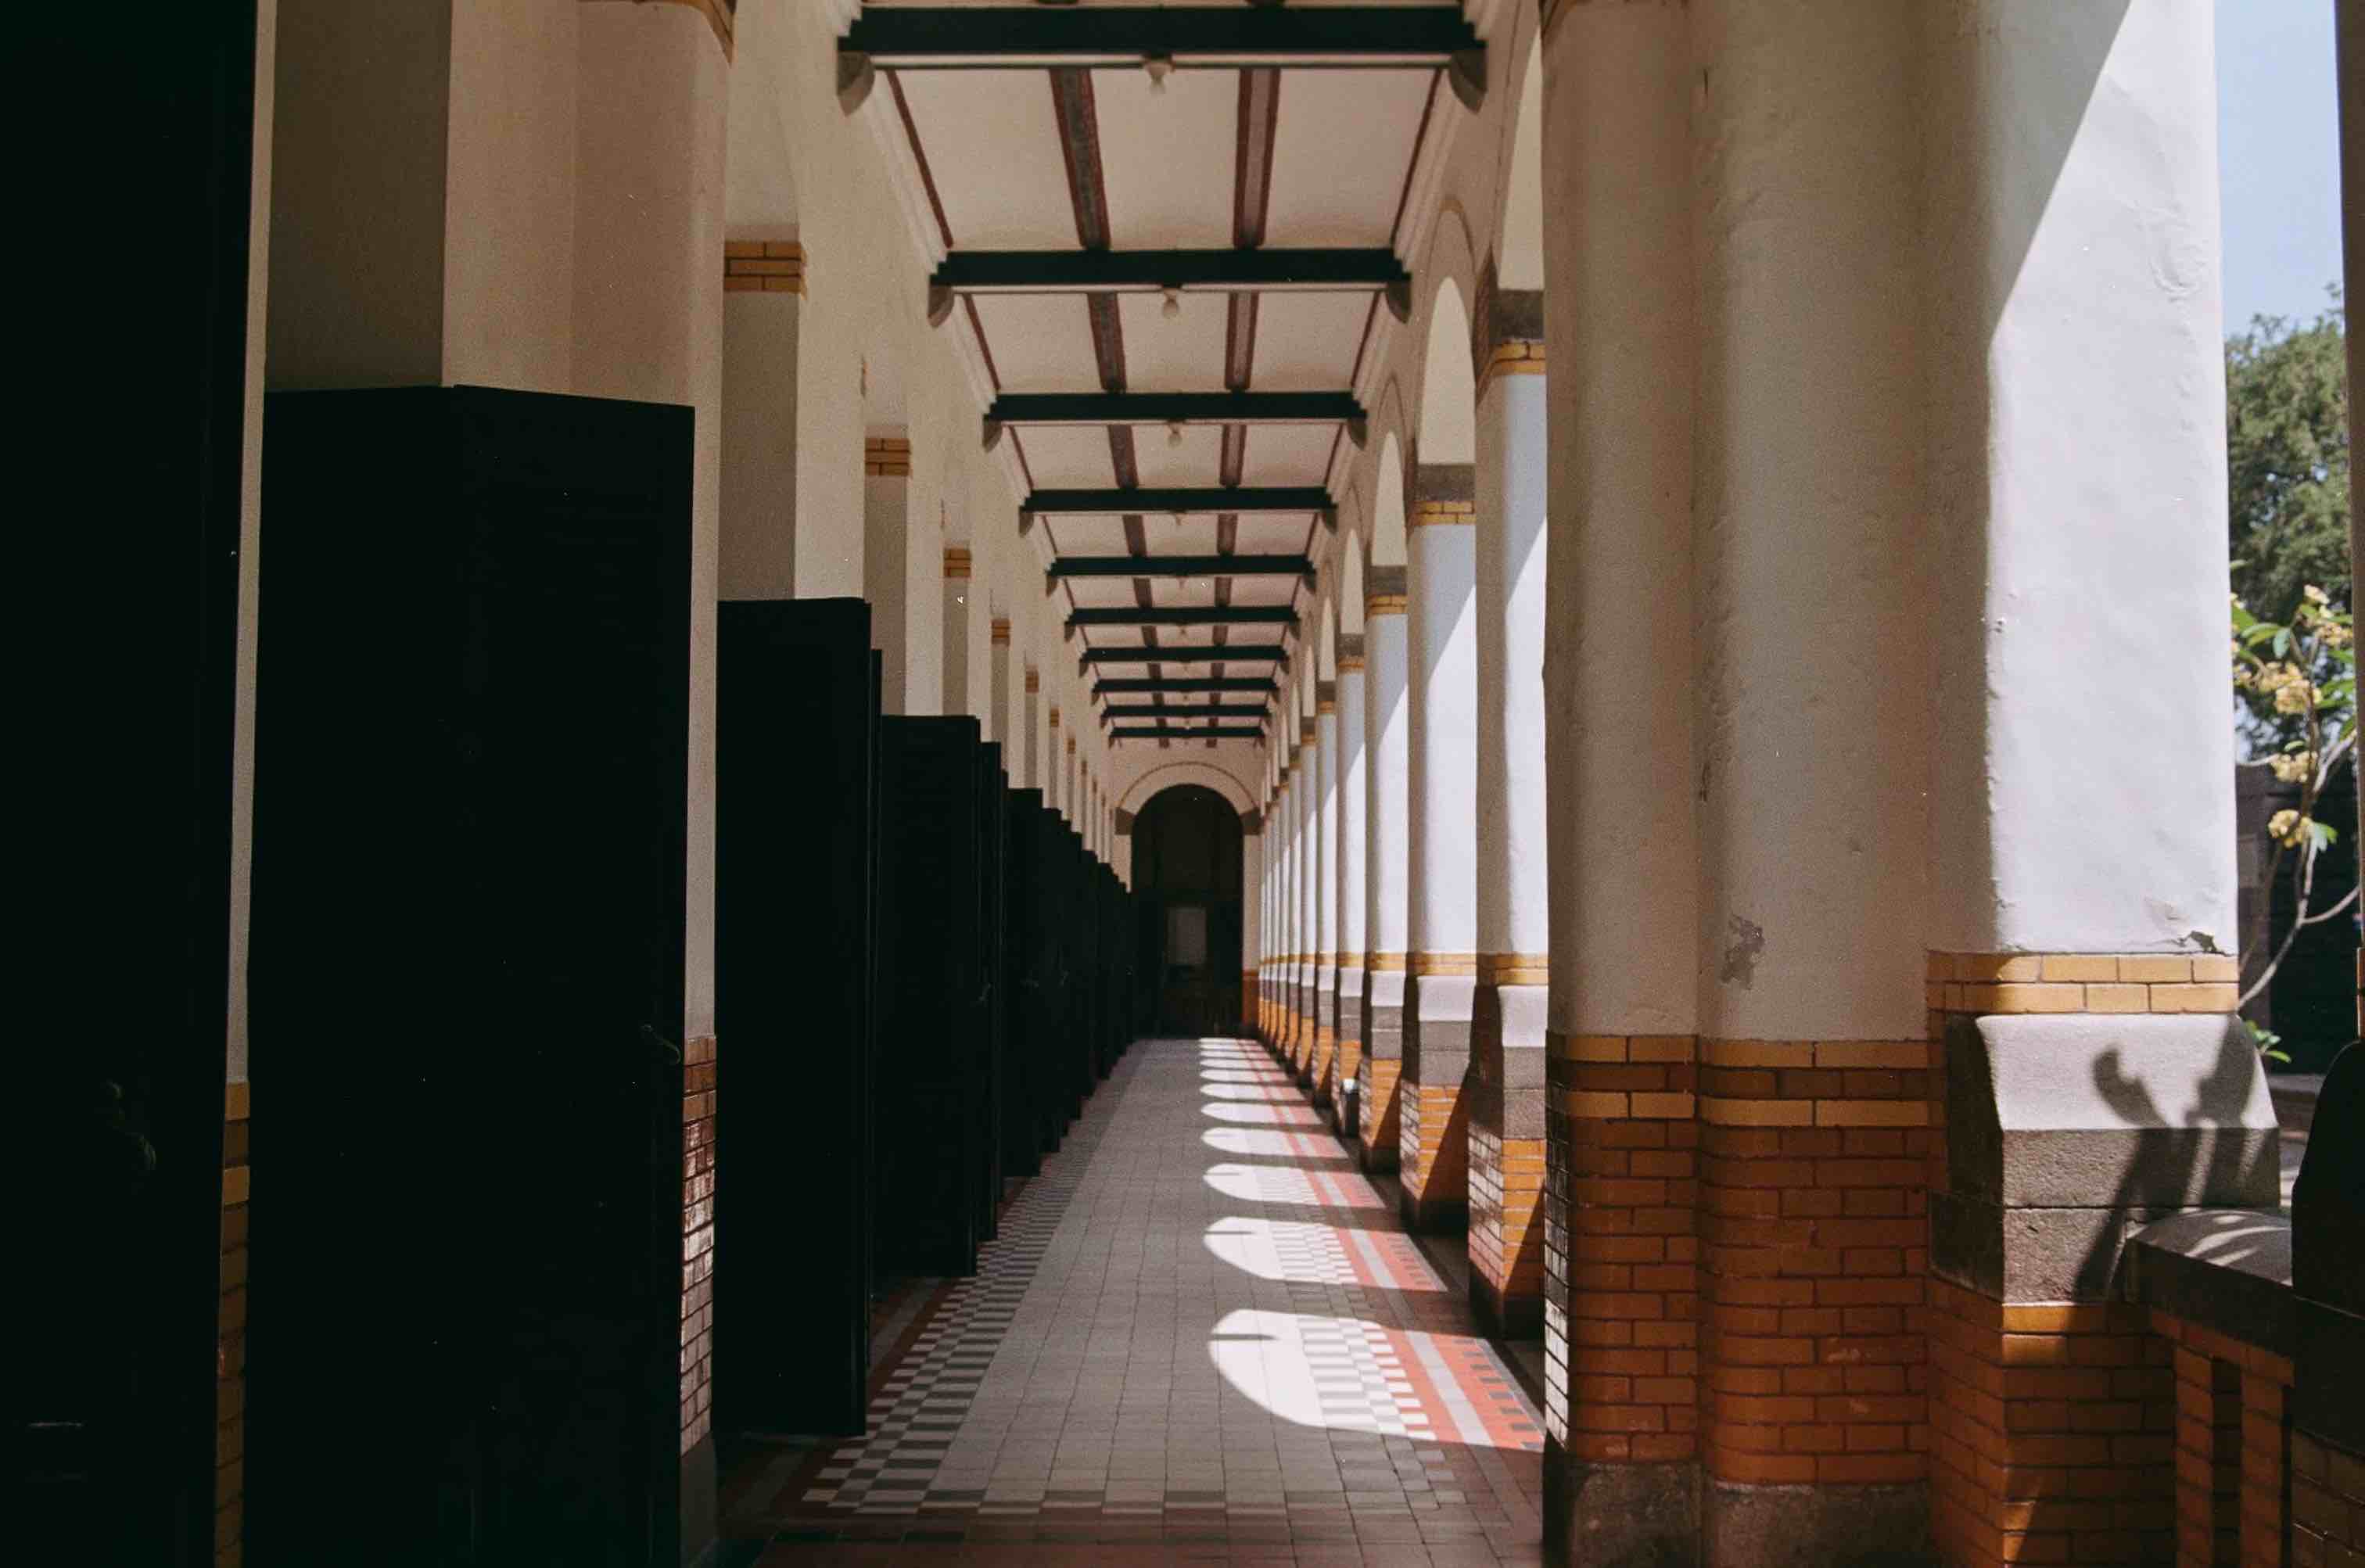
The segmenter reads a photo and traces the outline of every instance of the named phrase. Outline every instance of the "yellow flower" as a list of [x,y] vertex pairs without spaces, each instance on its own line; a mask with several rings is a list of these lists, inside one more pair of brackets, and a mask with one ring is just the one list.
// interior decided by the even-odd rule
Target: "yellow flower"
[[2319,607],[2328,606],[2330,601],[2326,593],[2320,587],[2312,584],[2303,587],[2303,598],[2309,602]]
[[2286,809],[2277,812],[2271,817],[2268,825],[2269,834],[2278,842],[2286,846],[2296,846],[2304,834],[2306,821],[2296,810]]
[[2313,776],[2316,764],[2316,756],[2311,750],[2280,755],[2270,758],[2270,765],[2277,779],[2286,783],[2301,783]]
[[2295,679],[2279,686],[2274,692],[2274,704],[2277,713],[2288,715],[2303,715],[2309,711],[2315,699],[2315,689],[2303,679]]

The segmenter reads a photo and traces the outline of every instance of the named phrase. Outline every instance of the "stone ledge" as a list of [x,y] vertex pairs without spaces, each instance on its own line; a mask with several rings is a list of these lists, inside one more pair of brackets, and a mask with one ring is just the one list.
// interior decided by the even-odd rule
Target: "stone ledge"
[[2243,1210],[2203,1210],[2174,1215],[2143,1227],[2130,1239],[2124,1275],[2127,1299],[2281,1357],[2292,1357],[2297,1340],[2295,1302],[2291,1286],[2291,1224],[2283,1215]]

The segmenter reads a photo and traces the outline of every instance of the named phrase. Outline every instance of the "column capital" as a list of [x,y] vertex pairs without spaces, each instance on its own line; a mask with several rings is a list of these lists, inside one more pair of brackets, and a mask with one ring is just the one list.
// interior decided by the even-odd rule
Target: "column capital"
[[1406,569],[1401,566],[1375,567],[1369,570],[1366,606],[1366,619],[1381,615],[1406,613],[1409,601]]
[[[737,0],[662,0],[662,3],[678,5],[699,12],[705,17],[722,49],[726,62],[734,61],[735,11]],[[593,0],[582,0],[588,4]]]

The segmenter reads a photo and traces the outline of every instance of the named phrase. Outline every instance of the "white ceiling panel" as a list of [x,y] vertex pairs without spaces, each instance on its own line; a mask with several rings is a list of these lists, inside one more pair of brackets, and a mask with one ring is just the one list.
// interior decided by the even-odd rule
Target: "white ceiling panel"
[[1121,517],[1113,514],[1065,515],[1038,519],[1038,526],[1049,528],[1059,553],[1072,555],[1109,555],[1127,553]]
[[1192,293],[1178,297],[1179,314],[1171,319],[1165,316],[1163,296],[1128,293],[1118,297],[1128,388],[1144,391],[1214,391],[1223,389],[1229,297],[1221,294]]
[[1002,390],[1023,393],[1092,390],[1099,386],[1086,301],[1080,296],[1016,296],[982,294],[973,299]]
[[1040,488],[1102,488],[1115,485],[1105,426],[1055,426],[1027,428],[1021,432],[1033,483]]
[[1230,599],[1233,604],[1244,606],[1289,605],[1297,598],[1297,579],[1286,577],[1241,577],[1233,579]]
[[1239,520],[1235,549],[1243,554],[1272,554],[1300,553],[1305,549],[1311,521],[1305,514],[1243,514]]
[[1366,322],[1374,306],[1372,294],[1272,292],[1261,297],[1251,384],[1259,391],[1339,390],[1350,386]]
[[1266,244],[1274,246],[1346,245],[1386,246],[1434,73],[1426,68],[1396,71],[1286,71],[1283,72]]
[[1192,514],[1177,520],[1172,513],[1144,513],[1144,533],[1148,551],[1152,554],[1214,554],[1216,549],[1218,520],[1212,514]]
[[1185,71],[1170,74],[1161,92],[1152,92],[1145,71],[1095,70],[1093,80],[1113,244],[1121,250],[1223,247],[1231,244],[1239,75],[1232,71]]
[[1072,577],[1065,580],[1065,586],[1070,590],[1079,608],[1130,608],[1136,603],[1132,579],[1125,577]]
[[1339,427],[1325,425],[1268,425],[1252,427],[1247,431],[1242,484],[1249,486],[1319,486],[1324,483],[1328,455]]
[[1041,70],[905,72],[897,75],[957,248],[974,249],[1063,249],[1077,245],[1073,204],[1067,186],[1049,75]]
[[1152,487],[1208,486],[1216,483],[1219,473],[1221,431],[1216,427],[1182,427],[1179,444],[1171,443],[1170,431],[1157,427],[1141,427],[1136,432],[1137,466],[1140,484]]

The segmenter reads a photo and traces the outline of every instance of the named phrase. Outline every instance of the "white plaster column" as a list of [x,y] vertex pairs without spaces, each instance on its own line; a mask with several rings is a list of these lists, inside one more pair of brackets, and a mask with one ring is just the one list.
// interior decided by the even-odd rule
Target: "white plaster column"
[[1263,989],[1265,878],[1261,812],[1251,811],[1242,815],[1242,856],[1241,1005],[1243,1010],[1239,1026],[1243,1032],[1255,1033],[1260,1027]]
[[1285,737],[1276,737],[1283,757],[1276,799],[1279,847],[1275,890],[1276,905],[1275,1020],[1273,1046],[1284,1054],[1294,1035],[1293,1024],[1295,1014],[1294,986],[1297,936],[1295,876],[1298,846],[1296,799],[1287,764],[1288,743]]
[[[1919,259],[1922,9],[1870,0],[1711,0],[1693,6],[1693,199],[1698,349],[1695,443],[1697,812],[1701,825],[1700,1048],[1708,1124],[1700,1132],[1701,1319],[1763,1300],[1764,1279],[1785,1271],[1786,1247],[1830,1249],[1829,1278],[1865,1291],[1891,1270],[1884,1253],[1859,1250],[1864,1228],[1804,1202],[1815,1181],[1779,1158],[1804,1151],[1797,1136],[1748,1138],[1733,1124],[1900,1126],[1925,1122],[1928,1109],[1901,1079],[1858,1078],[1859,1093],[1886,1081],[1889,1094],[1859,1103],[1845,1078],[1762,1081],[1725,1071],[1756,1060],[1794,1065],[1926,1062],[1923,970],[1929,679],[1920,323],[1930,297]],[[1714,1394],[1765,1359],[1764,1348],[1711,1332],[1701,1346],[1705,1532],[1715,1568],[1759,1561],[1769,1533],[1798,1561],[1912,1552],[1927,1526],[1926,1460],[1900,1443],[1801,1462],[1810,1416],[1785,1417]],[[1829,1364],[1862,1349],[1846,1331],[1782,1338],[1781,1352]],[[1736,1203],[1791,1217],[1780,1227],[1729,1225]],[[1925,1233],[1910,1220],[1885,1233],[1909,1248]]]
[[[1949,27],[1927,26],[1922,182],[1929,507],[1918,531],[1932,579],[1921,624],[1933,664],[1926,946],[1933,1008],[1942,1009],[1945,1140],[1929,1219],[1933,1333],[1990,1363],[2001,1357],[1996,1305],[2115,1300],[2125,1233],[2169,1210],[2279,1209],[2278,1134],[2256,1050],[2228,1017],[2237,991],[2232,731],[2226,721],[2227,498],[2214,21],[2208,6],[2067,3],[2030,8],[1979,0]],[[2067,1499],[2040,1475],[2037,1487],[1956,1486],[1935,1521],[1943,1558],[1964,1562],[1998,1519]],[[2055,1406],[2007,1389],[1999,1424],[2035,1444],[2073,1440]],[[1948,1361],[1934,1361],[1933,1414],[1966,1397]],[[1950,1098],[1991,1084],[1984,1104]],[[2064,1113],[2100,1090],[2086,1118]],[[2021,1153],[2036,1134],[2049,1158]]]
[[1011,678],[1011,625],[1007,618],[993,618],[987,630],[990,670],[986,732],[988,739],[1003,747],[1003,765],[1012,789],[1024,788],[1022,747],[1014,745],[1014,735],[1025,733],[1013,723],[1013,685]]
[[[1296,830],[1298,841],[1296,890],[1299,939],[1295,966],[1297,1038],[1292,1059],[1301,1084],[1307,1081],[1317,1036],[1315,982],[1319,936],[1317,892],[1320,875],[1318,834],[1319,766],[1314,718],[1309,712],[1301,717],[1297,756],[1295,767],[1297,809]],[[1310,672],[1306,693],[1309,706],[1312,695]]]
[[869,432],[864,441],[862,597],[869,603],[872,647],[880,654],[881,713],[888,715],[908,715],[910,689],[908,620],[913,611],[906,554],[910,545],[910,442],[902,431]]
[[1469,1061],[1476,950],[1476,641],[1474,474],[1468,465],[1420,465],[1408,523],[1407,735],[1408,946],[1401,1089],[1400,1170],[1407,1223],[1418,1228],[1446,1228],[1457,1223],[1466,1208],[1466,1139],[1462,1091]]
[[1525,1338],[1540,1333],[1543,1316],[1542,1170],[1545,1150],[1545,1064],[1550,961],[1543,661],[1546,625],[1548,433],[1542,294],[1497,286],[1489,291],[1477,394],[1474,463],[1476,673],[1475,868],[1477,974],[1472,1009],[1469,1125],[1471,1215],[1468,1239],[1474,1304],[1493,1330]]
[[1345,1118],[1354,1097],[1344,1086],[1354,1081],[1360,1070],[1364,980],[1367,784],[1363,641],[1361,633],[1341,634],[1338,660],[1336,731],[1339,744],[1336,800],[1338,823],[1335,887],[1338,931],[1333,1006],[1338,1037],[1330,1086],[1334,1125],[1350,1131]]
[[1313,897],[1315,914],[1315,958],[1313,970],[1315,1034],[1309,1083],[1317,1104],[1327,1104],[1329,1097],[1328,1080],[1337,1042],[1336,977],[1338,958],[1339,732],[1335,681],[1317,685],[1313,773],[1315,778]]
[[[1698,84],[1690,58],[1687,4],[1660,3],[1560,7],[1544,42],[1542,158],[1549,420],[1547,621],[1543,648],[1550,943],[1546,1225],[1568,1248],[1546,1261],[1545,1535],[1549,1544],[1620,1558],[1690,1560],[1698,1552],[1698,1388],[1678,1383],[1639,1463],[1623,1413],[1595,1415],[1577,1381],[1605,1371],[1592,1347],[1570,1344],[1572,1322],[1617,1320],[1608,1294],[1635,1259],[1664,1270],[1647,1305],[1656,1321],[1697,1319],[1690,1235],[1644,1246],[1573,1222],[1575,1186],[1618,1136],[1680,1149],[1695,1138],[1691,1101],[1663,1101],[1631,1116],[1631,1100],[1576,1101],[1623,1070],[1638,1037],[1668,1093],[1692,1072],[1698,1013],[1698,771],[1693,763],[1692,465],[1694,310],[1690,112]],[[1674,1377],[1697,1361],[1697,1331],[1686,1327],[1660,1356],[1621,1365]],[[1660,1167],[1677,1180],[1695,1180],[1695,1158],[1678,1152]],[[1576,1059],[1589,1039],[1601,1064]]]
[[1024,668],[1018,752],[1021,774],[1017,781],[1019,788],[1035,790],[1040,794],[1045,789],[1045,775],[1042,759],[1043,730],[1040,712],[1040,670],[1030,662]]
[[943,547],[941,599],[942,655],[941,711],[951,716],[971,713],[970,625],[972,589],[970,552],[966,545],[947,544]]
[[1407,940],[1408,704],[1406,572],[1402,566],[1370,567],[1366,604],[1367,706],[1366,716],[1366,932],[1363,1058],[1356,1111],[1358,1145],[1364,1168],[1378,1172],[1396,1170]]
[[[694,9],[598,0],[578,6],[571,353],[573,388],[577,394],[689,405],[695,410],[691,599],[690,763],[685,1031],[690,1037],[712,1035],[713,1025],[712,944],[715,650],[722,446],[723,168],[729,64],[708,18]],[[490,352],[517,337],[518,324],[499,311],[474,325]],[[469,113],[505,119],[504,100],[497,94],[467,106]]]
[[723,599],[779,600],[794,596],[796,555],[797,355],[803,286],[801,249],[791,233],[771,226],[745,234],[734,224],[724,255],[722,389],[720,593]]

